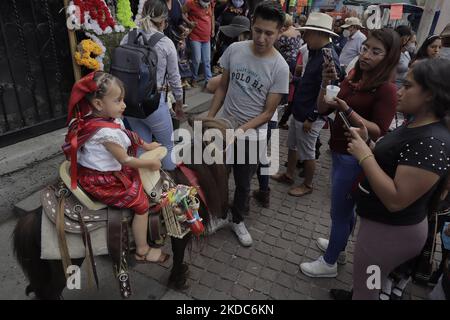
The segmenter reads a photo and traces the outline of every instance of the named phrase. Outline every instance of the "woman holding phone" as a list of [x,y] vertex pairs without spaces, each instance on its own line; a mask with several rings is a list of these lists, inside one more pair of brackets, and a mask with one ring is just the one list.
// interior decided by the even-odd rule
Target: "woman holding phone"
[[[333,65],[326,63],[323,68],[322,87],[318,99],[318,113],[329,114],[336,111],[344,114],[351,125],[356,126],[361,120],[367,128],[370,136],[375,141],[386,133],[395,113],[396,105],[396,87],[391,81],[393,75],[400,56],[400,37],[391,29],[381,29],[372,31],[362,47],[359,59],[355,67],[341,85],[341,89],[337,97],[332,101],[325,102],[326,87],[337,78]],[[301,264],[300,268],[303,273],[311,277],[337,277],[337,261],[341,264],[345,263],[345,250],[347,242],[355,224],[354,203],[351,192],[361,171],[358,161],[348,153],[343,120],[337,115],[331,129],[331,135],[330,148],[332,152],[332,184],[331,215],[332,221],[329,240],[321,238],[317,239],[317,245],[325,254],[315,261]]]
[[398,94],[399,110],[411,116],[413,120],[378,141],[372,151],[366,141],[368,137],[364,124],[360,123],[358,128],[350,128],[350,140],[347,151],[360,163],[366,178],[359,185],[356,193],[357,212],[361,219],[354,255],[353,286],[353,299],[378,299],[380,290],[367,288],[368,266],[378,266],[381,285],[396,267],[419,255],[425,244],[428,232],[427,214],[437,207],[442,193],[447,184],[447,179],[450,168],[450,137],[448,123],[450,100],[450,84],[447,79],[450,72],[450,61],[442,59],[422,61],[414,65],[408,74],[403,87]]

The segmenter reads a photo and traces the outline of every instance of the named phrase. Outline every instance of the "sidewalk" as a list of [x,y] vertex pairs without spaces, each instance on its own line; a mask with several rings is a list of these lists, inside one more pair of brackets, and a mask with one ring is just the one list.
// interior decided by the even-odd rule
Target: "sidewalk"
[[[170,267],[156,265],[137,265],[131,267],[131,283],[134,290],[133,299],[295,299],[330,299],[328,292],[331,288],[351,289],[354,239],[350,240],[347,249],[348,264],[338,267],[339,275],[334,279],[311,279],[299,272],[299,263],[318,258],[321,254],[315,243],[317,237],[327,237],[330,223],[330,180],[329,175],[331,159],[327,146],[329,131],[323,130],[321,136],[323,145],[315,179],[315,192],[303,198],[294,198],[286,194],[289,187],[271,181],[272,196],[270,209],[262,209],[252,199],[250,215],[245,220],[254,241],[253,247],[247,248],[241,247],[230,229],[222,229],[207,239],[192,243],[192,251],[186,250],[186,260],[190,268],[190,288],[182,292],[176,292],[166,287]],[[3,258],[0,267],[3,285],[0,291],[0,299],[23,299],[26,282],[23,275],[11,255],[9,236],[16,220],[10,220],[0,226],[0,251]],[[64,295],[66,299],[119,299],[117,286],[113,278],[109,259],[97,258],[101,276],[100,283],[100,291],[66,291]],[[425,299],[430,290],[410,284],[404,295],[404,299]],[[287,149],[285,145],[287,131],[280,130],[280,165],[285,163],[287,156]],[[256,176],[252,183],[252,190],[257,188]],[[167,241],[165,250],[170,251],[170,241]],[[296,176],[296,182],[300,183],[301,179]],[[230,188],[234,183],[230,178]]]

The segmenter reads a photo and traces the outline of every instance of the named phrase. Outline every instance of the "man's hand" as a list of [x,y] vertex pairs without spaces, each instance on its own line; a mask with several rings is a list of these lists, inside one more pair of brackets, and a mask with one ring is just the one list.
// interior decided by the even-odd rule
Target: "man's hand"
[[312,122],[308,121],[310,120],[305,120],[303,124],[303,131],[306,133],[310,133],[312,128]]
[[175,102],[174,111],[176,115],[176,118],[179,120],[185,117],[185,115],[183,109],[182,110],[183,105],[182,101],[177,101]]
[[197,26],[197,22],[193,21],[191,21],[189,22],[189,26],[192,30],[193,29]]

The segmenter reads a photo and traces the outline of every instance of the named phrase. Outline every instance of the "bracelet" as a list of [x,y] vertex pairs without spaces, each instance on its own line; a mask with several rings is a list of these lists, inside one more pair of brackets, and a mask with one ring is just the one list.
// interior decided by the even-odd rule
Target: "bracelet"
[[364,161],[371,157],[375,157],[374,156],[373,154],[369,154],[365,156],[360,160],[359,161],[359,165],[361,166]]
[[352,114],[354,110],[350,107],[344,112],[344,113],[346,117],[348,117]]

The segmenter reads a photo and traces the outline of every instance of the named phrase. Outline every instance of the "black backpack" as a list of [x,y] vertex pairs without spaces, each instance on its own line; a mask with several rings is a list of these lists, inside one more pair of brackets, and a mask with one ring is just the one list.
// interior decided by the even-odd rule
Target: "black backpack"
[[[159,32],[155,33],[147,40],[145,36],[135,28],[128,33],[128,42],[114,49],[110,70],[111,74],[117,77],[124,83],[125,89],[125,102],[127,106],[123,115],[138,118],[145,118],[158,109],[161,94],[158,90],[157,83],[157,72],[158,58],[154,47],[158,41],[162,39],[165,35]],[[143,44],[138,40],[141,36]]]

